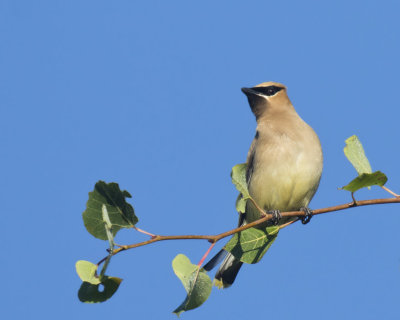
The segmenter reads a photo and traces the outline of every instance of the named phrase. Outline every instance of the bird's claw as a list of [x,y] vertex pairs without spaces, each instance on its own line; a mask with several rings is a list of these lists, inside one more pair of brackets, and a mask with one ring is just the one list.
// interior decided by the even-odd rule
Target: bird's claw
[[307,207],[302,207],[304,208],[299,209],[305,213],[305,215],[301,218],[302,224],[306,225],[305,224],[309,223],[313,215],[313,213],[311,209]]
[[272,218],[271,221],[273,225],[277,225],[281,219],[282,217],[280,210],[272,210],[267,212],[270,214],[272,214]]

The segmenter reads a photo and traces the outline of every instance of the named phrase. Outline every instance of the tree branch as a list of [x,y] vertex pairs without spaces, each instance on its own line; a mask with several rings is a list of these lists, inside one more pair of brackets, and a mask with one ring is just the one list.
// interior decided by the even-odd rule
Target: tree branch
[[[196,239],[207,240],[213,244],[222,239],[250,228],[258,226],[273,218],[273,215],[267,213],[257,206],[260,211],[262,218],[247,224],[222,233],[215,235],[173,235],[169,236],[155,235],[145,232],[153,237],[149,240],[129,245],[122,245],[117,249],[113,250],[112,255],[116,255],[120,252],[154,243],[159,241],[172,240],[183,240]],[[400,203],[400,197],[396,197],[394,198],[376,199],[356,201],[344,204],[313,210],[311,214],[316,215],[358,207],[370,205],[374,205],[394,203]],[[282,212],[281,217],[301,217],[305,216],[305,212],[301,211],[294,211],[290,212]],[[281,226],[281,228],[285,227],[296,221],[293,221]],[[105,261],[107,257],[99,261],[98,265]],[[212,246],[208,249],[211,250]]]

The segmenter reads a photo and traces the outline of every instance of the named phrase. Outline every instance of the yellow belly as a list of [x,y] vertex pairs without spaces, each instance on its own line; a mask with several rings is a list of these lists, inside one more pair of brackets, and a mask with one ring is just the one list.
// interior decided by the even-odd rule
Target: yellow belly
[[[274,149],[268,149],[262,154],[258,154],[258,159],[254,162],[258,164],[254,168],[249,185],[249,193],[259,206],[265,210],[295,211],[308,205],[318,186],[322,168],[322,160],[313,153],[313,156],[299,150],[294,153],[287,148],[278,147]],[[260,217],[259,211],[249,204],[246,213],[246,221],[254,221]]]

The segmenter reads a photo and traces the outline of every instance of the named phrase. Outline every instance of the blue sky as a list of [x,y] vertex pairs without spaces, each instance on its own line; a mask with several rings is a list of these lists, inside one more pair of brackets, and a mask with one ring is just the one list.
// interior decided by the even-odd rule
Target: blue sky
[[[176,319],[171,312],[184,300],[185,291],[171,269],[171,261],[180,252],[197,263],[209,245],[201,241],[183,241],[159,243],[120,254],[112,260],[108,274],[125,279],[119,290],[107,303],[92,305],[81,304],[76,297],[80,282],[74,270],[75,260],[84,259],[96,262],[104,256],[107,244],[86,233],[81,217],[88,195],[97,180],[114,181],[133,195],[132,203],[140,220],[138,227],[159,234],[214,234],[233,228],[238,221],[234,206],[237,193],[230,181],[230,167],[244,161],[255,130],[255,120],[240,88],[271,80],[284,83],[298,112],[319,134],[324,152],[324,170],[319,190],[311,204],[312,209],[350,202],[349,192],[337,190],[357,175],[343,155],[344,139],[356,133],[363,143],[374,170],[381,170],[389,176],[388,187],[400,193],[400,182],[398,141],[400,52],[399,1],[179,1],[4,1],[0,3],[0,108],[2,231],[3,253],[0,258],[3,278],[0,296],[3,315],[8,319],[40,318],[45,319],[108,319],[116,316],[128,319]],[[200,308],[182,315],[183,319],[234,319],[267,317],[277,319],[399,319],[400,277],[400,217],[398,205],[364,207],[315,217],[306,227],[298,224],[284,230],[261,263],[242,268],[234,287],[223,291],[214,289],[208,301]],[[128,231],[121,231],[116,238],[117,243],[130,244],[147,238]],[[356,193],[359,199],[390,196],[382,190],[374,188]]]

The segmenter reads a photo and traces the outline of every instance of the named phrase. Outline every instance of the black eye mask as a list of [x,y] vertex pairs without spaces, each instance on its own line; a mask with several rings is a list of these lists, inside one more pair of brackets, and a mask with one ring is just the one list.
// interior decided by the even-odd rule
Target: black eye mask
[[263,87],[256,87],[250,88],[254,91],[257,92],[266,96],[272,96],[276,94],[278,92],[284,88],[276,86],[271,85],[273,86]]

